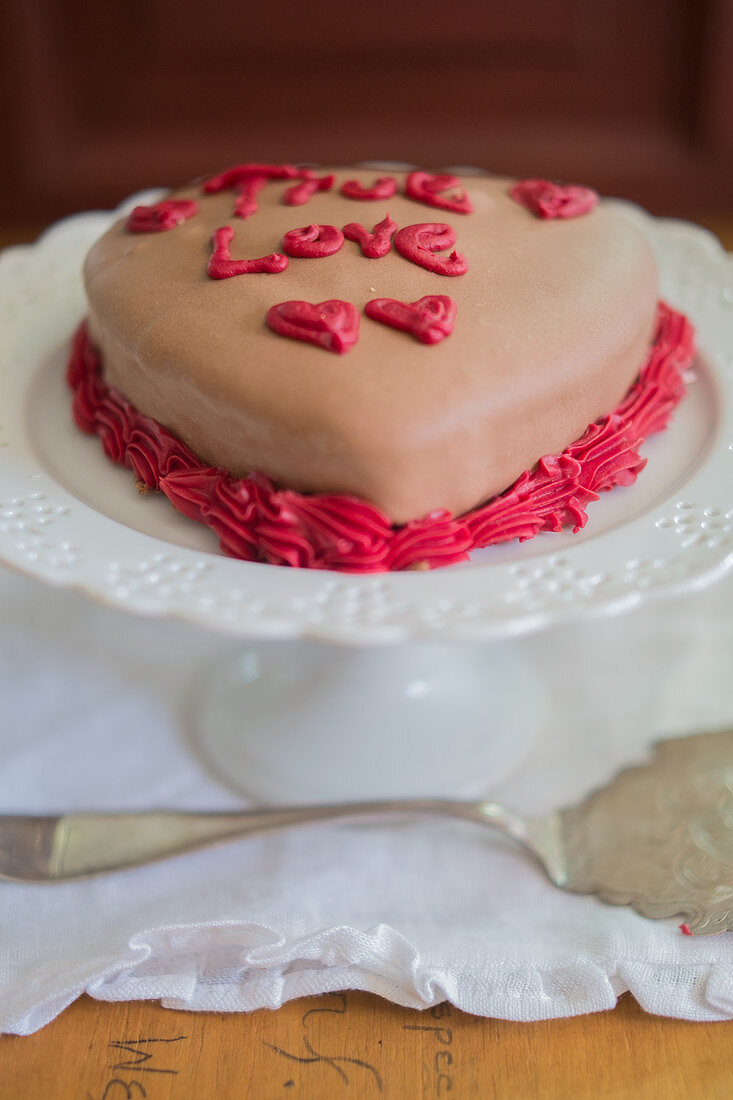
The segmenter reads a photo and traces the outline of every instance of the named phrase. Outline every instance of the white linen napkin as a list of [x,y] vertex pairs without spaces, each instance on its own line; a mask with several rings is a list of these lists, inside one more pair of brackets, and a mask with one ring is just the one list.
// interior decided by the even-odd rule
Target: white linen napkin
[[[155,998],[176,1009],[235,1011],[277,1006],[295,997],[351,988],[371,991],[403,1005],[423,1008],[446,999],[471,1013],[528,1021],[608,1009],[628,989],[649,1012],[703,1021],[733,1018],[733,933],[699,939],[682,935],[675,920],[655,921],[553,888],[523,850],[470,824],[423,820],[398,825],[324,826],[251,838],[96,880],[52,886],[0,884],[0,1031],[27,1035],[46,1024],[84,991],[101,1000]],[[241,802],[206,773],[185,737],[191,694],[209,662],[229,655],[237,643],[179,623],[134,618],[96,605],[82,596],[0,571],[0,812],[58,812],[71,809],[234,808]],[[545,726],[529,758],[494,794],[519,810],[538,812],[577,801],[625,764],[642,759],[646,745],[660,736],[733,723],[730,658],[733,635],[733,582],[725,581],[703,594],[650,607],[609,621],[554,631],[522,642],[542,668],[547,696]]]

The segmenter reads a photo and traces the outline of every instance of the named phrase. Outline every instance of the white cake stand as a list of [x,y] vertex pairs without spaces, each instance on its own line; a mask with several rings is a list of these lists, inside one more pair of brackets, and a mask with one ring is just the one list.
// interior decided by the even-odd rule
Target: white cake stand
[[53,226],[35,245],[8,249],[0,259],[0,561],[52,584],[71,587],[118,609],[149,616],[173,616],[251,643],[234,645],[232,661],[210,673],[198,697],[199,748],[206,762],[237,789],[265,800],[370,797],[404,794],[467,794],[486,790],[519,762],[538,724],[541,707],[538,683],[516,639],[557,625],[626,611],[649,600],[698,589],[722,576],[733,560],[733,263],[712,235],[689,224],[656,220],[628,204],[612,204],[648,236],[659,260],[663,298],[689,315],[699,330],[700,353],[690,390],[668,430],[644,445],[649,464],[634,486],[615,490],[590,506],[588,526],[579,535],[542,535],[521,546],[510,544],[476,553],[468,564],[431,572],[358,576],[239,562],[219,554],[214,534],[174,512],[165,498],[138,495],[131,472],[110,465],[97,439],[85,436],[72,423],[64,373],[69,337],[86,310],[80,277],[81,260],[92,241],[131,205],[158,197],[159,192],[136,195],[114,213],[84,213]]

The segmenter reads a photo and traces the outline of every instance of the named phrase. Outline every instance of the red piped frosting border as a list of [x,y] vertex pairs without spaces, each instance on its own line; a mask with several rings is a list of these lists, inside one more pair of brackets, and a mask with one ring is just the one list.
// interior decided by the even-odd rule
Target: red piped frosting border
[[190,449],[152,419],[140,414],[120,393],[103,382],[99,358],[91,344],[85,322],[75,334],[67,378],[74,392],[73,411],[78,427],[100,436],[105,453],[112,461],[130,467],[144,487],[161,490],[178,510],[213,529],[225,554],[245,560],[360,573],[413,569],[430,569],[465,561],[472,550],[516,538],[523,542],[542,531],[580,530],[587,521],[585,505],[616,485],[631,485],[645,464],[638,449],[647,436],[664,428],[686,389],[682,376],[694,356],[694,333],[686,317],[660,302],[654,340],[641,374],[617,409],[596,422],[560,455],[543,457],[534,469],[523,473],[507,491],[459,518],[441,509],[398,528],[375,506],[351,495],[309,494],[278,488],[262,473],[235,479],[224,469],[206,466]]

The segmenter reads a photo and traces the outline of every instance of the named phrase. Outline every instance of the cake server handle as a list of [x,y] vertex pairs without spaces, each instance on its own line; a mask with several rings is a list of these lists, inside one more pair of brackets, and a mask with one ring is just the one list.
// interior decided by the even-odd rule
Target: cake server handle
[[135,866],[220,841],[292,826],[337,820],[351,821],[367,818],[428,814],[462,818],[495,827],[532,847],[526,822],[493,803],[434,799],[395,800],[264,808],[235,812],[204,813],[165,811],[134,813],[71,813],[55,816],[0,815],[0,879],[30,882],[62,881]]

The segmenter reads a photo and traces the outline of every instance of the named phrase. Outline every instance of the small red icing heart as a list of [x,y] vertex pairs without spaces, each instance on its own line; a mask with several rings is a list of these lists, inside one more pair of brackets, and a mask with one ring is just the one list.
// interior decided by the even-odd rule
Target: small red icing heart
[[389,298],[382,298],[369,301],[365,307],[365,314],[372,319],[409,334],[425,344],[437,344],[452,333],[457,309],[456,303],[447,295],[429,295],[411,303]]
[[137,233],[148,232],[160,232],[174,228],[197,213],[199,208],[197,203],[192,200],[167,200],[151,205],[144,205],[136,206],[128,216],[125,224],[128,231]]
[[266,323],[273,331],[286,337],[314,344],[327,350],[342,354],[348,352],[358,340],[359,314],[352,303],[341,300],[329,300],[316,304],[300,301],[287,301],[273,306],[267,312]]
[[472,212],[473,208],[469,199],[462,187],[460,179],[456,176],[444,174],[440,175],[433,175],[425,172],[417,171],[409,174],[407,178],[405,190],[407,197],[419,202],[453,212],[467,214]]
[[599,200],[598,194],[590,188],[573,185],[562,185],[541,179],[525,179],[515,184],[509,191],[510,197],[540,218],[549,219],[567,219],[587,213],[594,209]]

